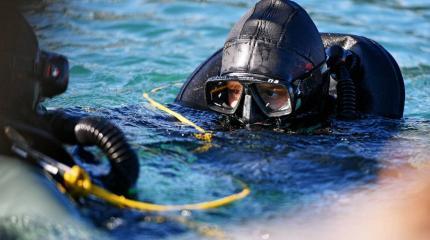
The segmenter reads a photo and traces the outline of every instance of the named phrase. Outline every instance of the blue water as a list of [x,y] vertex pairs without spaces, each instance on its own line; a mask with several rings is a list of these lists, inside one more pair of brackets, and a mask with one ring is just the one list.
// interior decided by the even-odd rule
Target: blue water
[[[244,223],[293,216],[300,211],[318,212],[330,204],[329,200],[349,191],[376,188],[379,171],[427,164],[430,142],[430,4],[427,0],[389,0],[371,1],[349,0],[332,2],[312,0],[298,1],[311,15],[321,32],[337,32],[364,35],[377,41],[390,51],[399,64],[405,79],[406,99],[404,119],[398,121],[375,118],[352,122],[334,122],[330,134],[306,135],[243,130],[216,133],[213,148],[201,153],[194,151],[203,144],[192,136],[193,130],[180,124],[170,117],[152,107],[143,99],[142,94],[158,87],[166,87],[152,97],[163,103],[171,104],[187,76],[205,59],[222,46],[230,27],[257,1],[237,0],[164,0],[99,0],[75,1],[60,0],[56,1],[28,1],[23,8],[26,16],[34,27],[42,48],[68,55],[71,65],[71,80],[68,92],[45,103],[48,107],[61,108],[103,116],[113,121],[124,130],[140,158],[141,173],[137,187],[139,199],[159,203],[177,204],[207,200],[226,195],[239,190],[233,179],[242,179],[252,188],[251,196],[234,205],[206,212],[193,212],[187,219],[219,227],[227,232]],[[168,220],[162,224],[147,221],[144,214],[96,205],[82,208],[82,213],[114,239],[200,239],[200,235],[177,222]],[[206,128],[212,129],[215,116],[210,113],[196,111],[172,105],[172,107]]]

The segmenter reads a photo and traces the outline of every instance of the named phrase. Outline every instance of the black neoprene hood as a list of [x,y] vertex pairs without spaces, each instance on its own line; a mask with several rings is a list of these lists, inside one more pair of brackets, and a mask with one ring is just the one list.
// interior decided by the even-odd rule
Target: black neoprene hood
[[299,114],[312,112],[317,113],[323,109],[324,101],[328,94],[328,79],[323,77],[322,72],[326,58],[324,46],[320,34],[312,20],[305,10],[293,1],[283,0],[262,0],[256,4],[254,8],[247,12],[231,30],[223,47],[221,66],[219,76],[228,77],[236,77],[240,80],[250,77],[255,77],[264,81],[278,83],[283,85],[292,90],[290,94],[293,104],[293,111],[289,117]]
[[12,6],[5,6],[0,3],[0,30],[3,34],[0,39],[0,112],[4,115],[20,115],[24,116],[34,111],[38,103],[45,98],[50,98],[62,93],[67,89],[69,76],[69,65],[66,57],[58,54],[40,50],[36,36],[31,27],[23,16]]
[[0,30],[2,34],[0,40],[0,110],[4,114],[18,112],[31,112],[33,109],[38,98],[37,93],[37,83],[34,78],[33,74],[35,65],[39,58],[39,49],[37,39],[31,27],[20,13],[13,8],[4,6],[0,3]]
[[286,0],[264,0],[257,3],[254,8],[247,12],[233,28],[229,34],[224,46],[221,70],[220,75],[235,74],[256,74],[287,81],[298,77],[302,74],[325,61],[325,54],[323,45],[320,34],[315,25],[304,9],[294,2]]

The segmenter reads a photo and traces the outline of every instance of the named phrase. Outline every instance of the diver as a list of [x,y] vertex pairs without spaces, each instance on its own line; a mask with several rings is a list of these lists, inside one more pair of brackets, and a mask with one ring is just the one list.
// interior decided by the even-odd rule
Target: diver
[[[137,182],[139,171],[139,165],[137,157],[120,129],[108,121],[100,117],[84,116],[72,116],[60,110],[48,111],[40,104],[44,99],[51,98],[66,92],[69,80],[69,64],[66,57],[58,54],[40,50],[37,39],[31,27],[22,15],[12,6],[0,5],[0,26],[2,30],[2,36],[0,43],[0,154],[24,158],[30,155],[22,150],[35,151],[39,155],[48,157],[69,166],[78,164],[64,146],[96,146],[105,153],[111,166],[110,172],[99,177],[100,181],[110,190],[119,194],[124,194]],[[17,150],[18,145],[22,148]]]
[[231,128],[247,126],[261,126],[279,129],[296,129],[313,128],[326,125],[333,118],[348,120],[358,119],[367,115],[372,115],[398,119],[402,118],[405,98],[404,82],[399,68],[393,57],[380,45],[374,41],[364,37],[346,34],[320,33],[312,20],[305,10],[295,2],[287,0],[261,0],[240,19],[231,30],[223,47],[215,53],[194,71],[183,86],[176,99],[179,104],[197,109],[208,110],[221,114],[221,122],[224,127]]

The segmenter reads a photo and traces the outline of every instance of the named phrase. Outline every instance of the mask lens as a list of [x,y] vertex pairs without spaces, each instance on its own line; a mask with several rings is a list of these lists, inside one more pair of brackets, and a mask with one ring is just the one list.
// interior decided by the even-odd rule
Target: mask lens
[[240,102],[243,91],[243,86],[237,81],[218,81],[213,82],[208,82],[206,88],[208,99],[210,104],[220,109],[224,109],[228,113],[233,112],[238,106]]
[[272,113],[278,112],[282,112],[291,113],[291,103],[290,96],[288,90],[285,86],[266,83],[260,83],[256,84],[256,88],[257,92],[263,103],[267,112]]

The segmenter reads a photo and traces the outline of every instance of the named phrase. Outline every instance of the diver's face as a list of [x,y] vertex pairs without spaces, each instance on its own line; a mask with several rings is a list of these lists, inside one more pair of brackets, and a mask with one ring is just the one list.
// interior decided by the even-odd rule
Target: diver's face
[[239,103],[243,90],[243,86],[237,81],[230,81],[227,83],[228,95],[228,104],[231,108],[235,108]]
[[271,118],[275,118],[287,115],[292,112],[291,101],[289,91],[287,87],[283,85],[261,81],[231,80],[225,81],[223,80],[219,81],[215,80],[211,80],[206,83],[206,99],[209,107],[213,110],[236,118],[241,122],[248,124],[252,124],[261,122],[265,122]]

